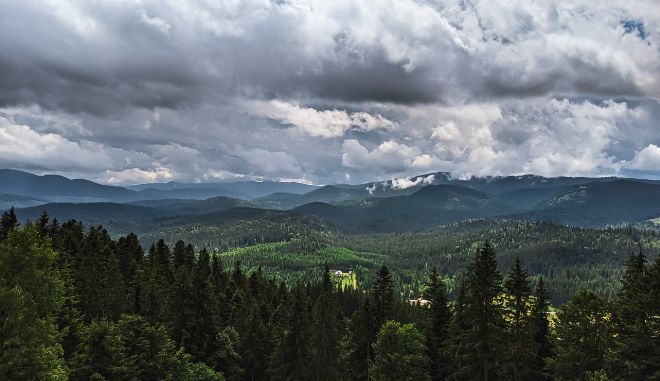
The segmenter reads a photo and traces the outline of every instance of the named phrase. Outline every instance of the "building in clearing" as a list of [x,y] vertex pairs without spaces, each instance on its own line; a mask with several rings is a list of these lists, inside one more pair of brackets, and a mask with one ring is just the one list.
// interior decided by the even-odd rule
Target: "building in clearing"
[[426,299],[424,299],[420,297],[421,298],[415,299],[410,299],[409,302],[412,305],[417,305],[422,307],[426,307],[430,305],[430,301]]

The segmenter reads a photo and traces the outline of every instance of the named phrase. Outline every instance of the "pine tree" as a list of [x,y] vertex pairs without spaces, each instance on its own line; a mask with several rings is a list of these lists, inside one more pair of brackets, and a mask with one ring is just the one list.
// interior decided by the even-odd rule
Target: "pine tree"
[[242,349],[245,373],[245,379],[253,381],[267,379],[267,366],[271,352],[271,338],[269,334],[267,326],[268,320],[268,313],[265,305],[262,304],[259,308],[253,308],[250,312],[247,323],[245,337],[242,341]]
[[431,377],[433,381],[444,380],[449,375],[450,359],[445,355],[443,346],[445,342],[449,337],[449,326],[451,318],[451,312],[448,305],[448,299],[446,287],[443,281],[439,279],[437,270],[433,267],[428,286],[427,297],[430,302],[430,323],[427,332],[427,344],[431,367]]
[[375,316],[376,324],[378,328],[386,321],[392,318],[392,307],[394,294],[393,287],[393,283],[389,269],[383,265],[377,273],[373,291]]
[[336,297],[333,283],[330,278],[329,268],[326,265],[322,276],[321,291],[316,303],[315,310],[315,314],[314,343],[315,353],[312,373],[317,380],[339,380],[339,375],[338,371],[339,363],[339,331],[338,310],[336,304]]
[[14,207],[12,206],[8,212],[4,212],[0,221],[0,241],[1,241],[8,237],[9,232],[13,229],[19,226],[17,216],[16,216]]
[[57,315],[65,300],[65,291],[63,282],[55,266],[57,254],[52,250],[49,240],[41,238],[35,228],[12,228],[0,245],[0,380],[66,380],[67,376],[60,336],[57,325]]
[[459,328],[458,337],[453,348],[456,364],[454,371],[450,378],[455,379],[471,379],[480,380],[497,379],[497,374],[501,343],[504,325],[500,295],[502,278],[497,268],[495,252],[487,241],[482,247],[478,249],[475,261],[471,266],[466,281],[464,303],[461,320],[463,327]]
[[536,358],[536,352],[529,306],[531,291],[528,274],[522,267],[520,260],[516,258],[515,263],[505,282],[506,298],[505,312],[506,316],[506,330],[505,334],[506,348],[501,369],[503,374],[507,374],[510,380],[536,380],[538,375],[534,371],[534,365]]
[[552,354],[552,344],[550,334],[550,329],[548,316],[549,314],[549,301],[542,276],[538,281],[534,295],[534,299],[532,307],[532,332],[534,341],[535,357],[533,364],[533,373],[536,380],[544,380],[549,378],[545,372],[545,362]]
[[92,227],[82,241],[81,258],[76,278],[76,288],[78,292],[80,309],[88,320],[103,316],[117,318],[124,310],[128,304],[127,295],[115,243],[111,239],[106,230],[100,226],[96,228]]
[[373,361],[373,350],[372,345],[376,338],[377,328],[373,306],[368,296],[364,301],[362,307],[354,313],[348,325],[345,336],[342,340],[342,353],[341,358],[342,379],[361,380],[369,380],[369,370]]
[[115,324],[106,318],[93,319],[88,326],[84,327],[81,333],[81,345],[73,361],[73,372],[71,376],[71,380],[129,380],[131,376],[131,367],[129,363],[129,359],[126,354],[121,333]]
[[138,313],[140,310],[140,287],[138,274],[144,254],[138,238],[135,234],[131,233],[124,237],[120,237],[117,242],[117,252],[120,270],[121,270],[124,287],[127,292],[126,299],[127,304],[123,310],[129,313]]
[[147,257],[143,267],[145,279],[142,285],[142,310],[150,323],[165,322],[171,322],[171,311],[173,276],[170,263],[170,252],[169,248],[162,239],[161,239],[149,249]]
[[413,324],[401,324],[394,321],[388,321],[379,330],[374,348],[375,356],[372,373],[375,380],[384,381],[415,380],[431,380],[429,369],[429,359],[426,350],[424,336]]
[[[618,301],[615,306],[615,335],[614,348],[608,357],[608,363],[609,373],[617,379],[625,380],[652,379],[660,379],[660,364],[657,360],[660,356],[660,339],[654,330],[654,321],[660,310],[652,310],[655,303],[652,296],[654,283],[652,277],[653,273],[647,265],[645,256],[641,252],[631,257],[626,264],[623,281],[623,286],[619,294]],[[656,295],[660,294],[656,289]]]
[[563,306],[557,315],[557,324],[555,330],[556,338],[554,348],[554,356],[548,359],[548,366],[554,378],[564,380],[587,380],[591,373],[601,371],[605,365],[605,355],[610,349],[612,333],[611,311],[608,303],[592,292],[586,291],[579,291]]
[[207,249],[202,249],[200,253],[192,275],[191,300],[192,313],[190,325],[190,337],[187,344],[186,349],[193,357],[194,361],[209,361],[215,355],[216,347],[214,343],[218,335],[217,324],[214,317],[215,307],[213,304],[211,278],[210,258]]

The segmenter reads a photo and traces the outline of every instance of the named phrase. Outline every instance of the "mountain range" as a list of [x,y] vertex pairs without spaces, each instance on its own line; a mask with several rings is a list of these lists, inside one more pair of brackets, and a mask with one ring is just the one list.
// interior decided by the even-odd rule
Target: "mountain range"
[[543,220],[584,227],[598,227],[650,220],[660,216],[660,181],[617,178],[515,176],[479,177],[467,179],[456,179],[442,172],[406,178],[360,184],[340,184],[317,186],[297,183],[244,181],[221,183],[160,183],[121,187],[98,184],[87,180],[73,180],[53,175],[39,176],[25,172],[5,169],[0,171],[0,207],[16,206],[18,215],[23,221],[36,219],[44,210],[60,220],[77,219],[90,224],[130,223],[131,227],[145,229],[155,226],[179,224],[219,224],[228,219],[255,218],[264,215],[273,216],[273,210],[283,211],[284,215],[316,216],[346,232],[395,232],[416,231],[468,219],[495,218]]

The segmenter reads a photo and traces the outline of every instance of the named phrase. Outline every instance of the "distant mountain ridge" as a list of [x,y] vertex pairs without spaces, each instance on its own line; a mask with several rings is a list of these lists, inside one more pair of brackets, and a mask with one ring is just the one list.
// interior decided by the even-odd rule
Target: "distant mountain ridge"
[[0,205],[6,209],[13,205],[19,207],[18,213],[21,220],[34,219],[44,210],[60,220],[72,218],[95,224],[123,223],[146,228],[161,222],[203,224],[234,218],[256,218],[260,215],[281,216],[316,216],[348,232],[401,232],[422,230],[467,219],[490,218],[509,218],[529,220],[544,220],[572,225],[594,227],[637,222],[660,217],[660,181],[614,178],[561,177],[549,178],[532,175],[455,179],[441,172],[400,179],[359,184],[341,184],[318,186],[294,183],[262,182],[213,183],[201,184],[169,183],[137,186],[130,189],[97,184],[86,180],[70,180],[60,176],[38,176],[20,171],[0,170]]

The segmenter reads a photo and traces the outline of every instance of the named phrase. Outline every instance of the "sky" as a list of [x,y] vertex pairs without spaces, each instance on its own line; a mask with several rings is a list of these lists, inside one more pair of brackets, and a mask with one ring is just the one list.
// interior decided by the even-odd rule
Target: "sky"
[[660,3],[656,0],[558,0],[334,1],[88,0],[0,0],[0,167],[83,178],[114,185],[167,181],[206,182],[265,179],[320,184],[399,179],[440,170],[458,177],[533,174],[548,176],[623,176],[660,179]]

